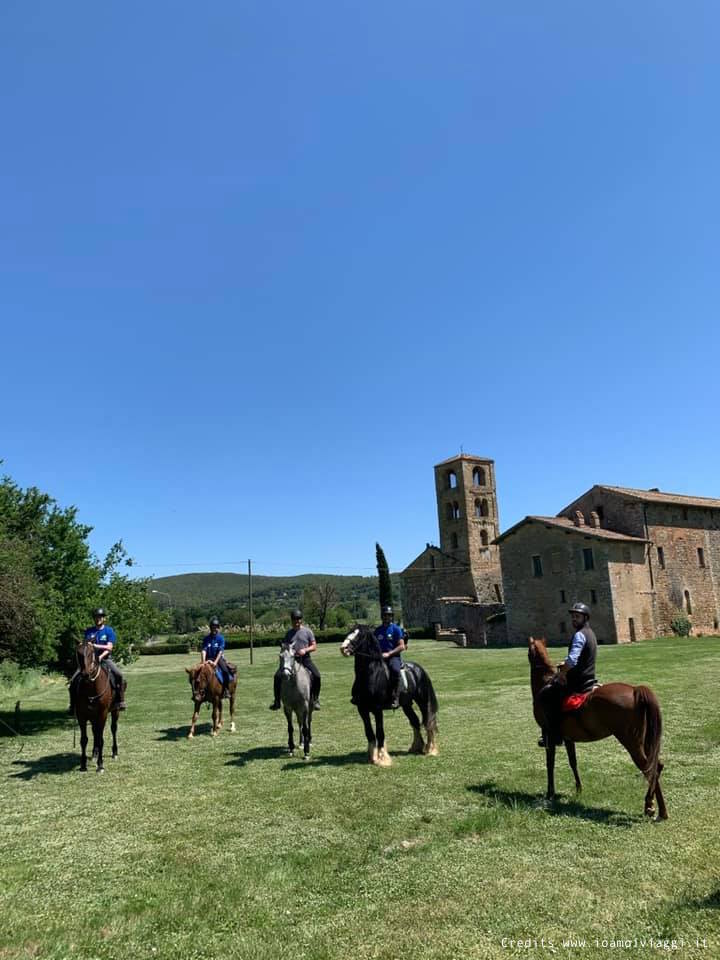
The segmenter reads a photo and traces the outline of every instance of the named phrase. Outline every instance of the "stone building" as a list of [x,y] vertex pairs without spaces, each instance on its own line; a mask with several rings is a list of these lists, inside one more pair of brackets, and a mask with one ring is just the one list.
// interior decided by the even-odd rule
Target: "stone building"
[[591,606],[593,627],[601,643],[628,642],[671,633],[671,621],[681,612],[689,617],[694,633],[720,633],[720,500],[597,484],[554,517],[529,516],[498,537],[509,643],[526,643],[528,635],[543,634],[553,640],[568,639],[570,629],[569,606],[579,599]]
[[438,624],[464,631],[470,644],[484,645],[504,639],[504,623],[499,624],[497,614],[503,610],[503,601],[499,551],[494,542],[499,532],[494,460],[461,454],[442,462],[434,467],[440,545],[427,544],[425,549],[401,574],[404,616],[407,624],[419,626]]

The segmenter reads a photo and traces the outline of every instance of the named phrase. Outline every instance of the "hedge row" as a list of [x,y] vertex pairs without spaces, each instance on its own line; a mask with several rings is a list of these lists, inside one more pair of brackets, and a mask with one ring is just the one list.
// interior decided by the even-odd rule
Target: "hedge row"
[[[202,638],[192,635],[185,640],[169,643],[163,643],[142,647],[139,652],[141,656],[153,656],[196,652],[201,648]],[[314,631],[318,644],[327,643],[341,643],[347,635],[348,630],[325,630],[323,631]],[[253,637],[253,644],[254,648],[267,647],[276,647],[286,634],[259,634]],[[250,645],[249,634],[229,634],[225,636],[226,644],[226,649],[247,649]],[[410,639],[433,638],[433,632],[425,628],[411,628],[407,632]]]

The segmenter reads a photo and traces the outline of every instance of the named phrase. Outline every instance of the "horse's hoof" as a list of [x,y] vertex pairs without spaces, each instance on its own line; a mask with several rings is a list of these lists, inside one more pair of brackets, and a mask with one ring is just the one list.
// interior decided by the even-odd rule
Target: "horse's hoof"
[[236,726],[234,722],[232,722],[230,727],[230,731],[231,733],[235,733],[236,731]]
[[377,761],[377,765],[386,768],[392,766],[392,760],[390,756],[384,748],[378,752]]
[[111,758],[113,761],[117,760],[117,754],[112,754]]
[[87,766],[81,766],[79,769],[80,772],[87,772]]
[[97,769],[97,773],[100,774],[104,773],[105,771],[104,767],[98,767]]
[[438,756],[438,748],[436,744],[431,744],[433,745],[427,744],[424,753],[427,756]]
[[191,731],[188,735],[187,739],[193,739],[194,737],[194,735]]

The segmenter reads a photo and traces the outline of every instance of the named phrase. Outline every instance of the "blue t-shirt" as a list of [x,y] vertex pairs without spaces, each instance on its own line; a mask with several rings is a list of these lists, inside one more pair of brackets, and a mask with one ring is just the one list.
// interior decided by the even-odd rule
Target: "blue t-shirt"
[[[104,626],[100,628],[92,627],[85,630],[84,637],[86,641],[91,641],[96,644],[109,644],[114,646],[116,642],[116,636],[112,627]],[[107,659],[111,658],[112,654],[112,649],[108,652]]]
[[[403,630],[397,625],[393,623],[386,626],[381,625],[376,629],[374,634],[379,643],[383,653],[388,652],[395,649],[402,638],[403,640]],[[399,652],[396,656],[400,656]]]
[[209,660],[215,660],[218,654],[219,653],[225,650],[225,639],[223,635],[219,633],[215,635],[209,633],[204,640],[202,648]]

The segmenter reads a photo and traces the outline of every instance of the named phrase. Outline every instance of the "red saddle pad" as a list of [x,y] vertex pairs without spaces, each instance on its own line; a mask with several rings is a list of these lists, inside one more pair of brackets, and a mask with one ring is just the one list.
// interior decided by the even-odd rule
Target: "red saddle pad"
[[590,694],[591,690],[585,693],[577,693],[566,696],[562,703],[562,712],[571,712],[579,709],[585,702]]

